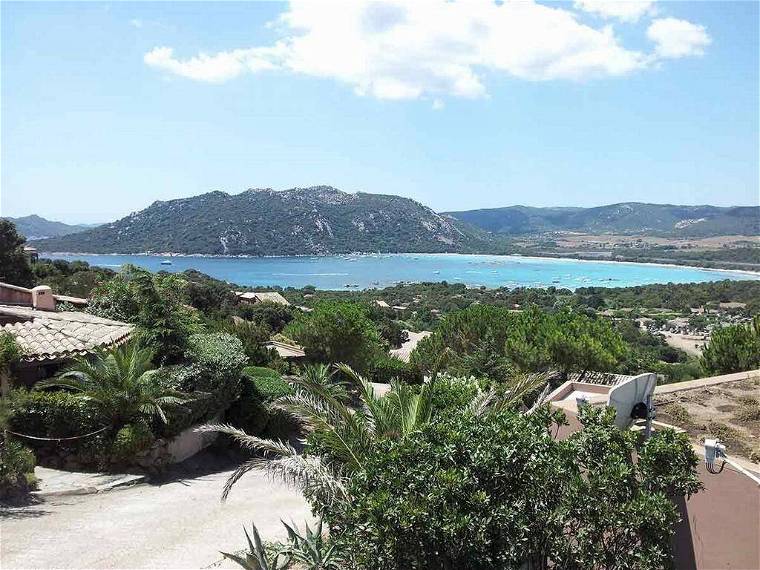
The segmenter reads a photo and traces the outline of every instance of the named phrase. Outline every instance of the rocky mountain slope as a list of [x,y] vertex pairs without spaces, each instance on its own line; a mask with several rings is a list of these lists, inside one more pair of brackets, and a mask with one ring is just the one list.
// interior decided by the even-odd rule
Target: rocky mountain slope
[[253,189],[234,195],[217,191],[189,198],[155,202],[147,208],[114,222],[77,234],[34,242],[42,251],[105,253],[168,252],[231,255],[272,255],[327,254],[357,252],[453,252],[480,250],[488,240],[485,233],[432,210],[410,199],[396,196],[360,193],[349,194],[328,186],[279,190]]

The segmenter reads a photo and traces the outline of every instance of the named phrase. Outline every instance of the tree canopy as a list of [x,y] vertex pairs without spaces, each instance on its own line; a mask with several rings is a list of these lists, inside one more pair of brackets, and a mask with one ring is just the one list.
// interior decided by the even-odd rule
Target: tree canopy
[[606,320],[585,315],[567,308],[552,312],[543,311],[534,306],[523,312],[515,312],[503,307],[477,304],[445,316],[433,335],[420,342],[411,358],[412,364],[431,371],[441,358],[441,354],[447,354],[446,367],[455,374],[481,376],[499,380],[515,370],[527,372],[554,369],[564,372],[596,370],[607,371],[614,369],[625,354],[625,344],[620,336]]
[[6,282],[15,285],[27,287],[33,285],[33,276],[31,267],[26,255],[23,250],[25,242],[25,238],[17,232],[15,225],[11,222],[4,219],[0,219],[0,281]]

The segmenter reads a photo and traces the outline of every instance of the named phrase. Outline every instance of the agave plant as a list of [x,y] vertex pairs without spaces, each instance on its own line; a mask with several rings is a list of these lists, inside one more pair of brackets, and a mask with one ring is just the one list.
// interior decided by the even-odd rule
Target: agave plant
[[40,382],[36,385],[37,389],[52,387],[66,388],[77,393],[81,399],[88,401],[94,406],[117,427],[124,425],[138,419],[150,419],[157,417],[166,424],[165,408],[181,404],[187,401],[184,395],[176,391],[167,389],[156,383],[153,378],[154,368],[152,364],[153,353],[149,350],[142,348],[134,341],[107,351],[98,351],[92,358],[80,358],[68,369],[56,378]]
[[226,558],[233,561],[246,570],[285,570],[290,564],[290,558],[282,552],[278,551],[268,554],[261,540],[258,530],[252,522],[252,539],[245,527],[243,528],[248,544],[248,551],[241,555],[223,552],[220,553]]
[[324,538],[322,530],[323,524],[320,518],[315,529],[311,529],[308,523],[305,523],[305,534],[301,535],[295,528],[282,521],[288,533],[289,544],[281,550],[289,557],[291,561],[308,570],[338,570],[342,567],[343,559],[335,543],[331,543]]
[[252,531],[250,535],[244,526],[244,530],[248,545],[248,551],[241,554],[221,553],[224,557],[233,561],[246,570],[282,570],[293,567],[293,563],[304,570],[340,570],[343,560],[336,545],[330,543],[324,538],[322,530],[323,526],[321,519],[314,530],[305,522],[305,531],[303,535],[299,533],[297,528],[281,521],[287,532],[287,543],[275,546],[268,552],[262,542],[256,526],[252,522]]

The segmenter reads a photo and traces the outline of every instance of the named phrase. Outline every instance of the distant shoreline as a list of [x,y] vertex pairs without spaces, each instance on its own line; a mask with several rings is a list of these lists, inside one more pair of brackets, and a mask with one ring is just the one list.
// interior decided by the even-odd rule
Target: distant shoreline
[[396,255],[405,256],[416,255],[457,256],[482,256],[531,260],[551,260],[590,263],[619,264],[642,266],[652,266],[670,268],[683,268],[721,273],[741,274],[755,277],[760,279],[760,270],[755,271],[746,269],[729,269],[672,263],[650,262],[642,262],[630,260],[594,259],[574,257],[509,254],[439,252],[399,252],[395,253],[363,252],[320,254],[264,255],[251,255],[245,254],[233,255],[211,254],[191,254],[167,252],[163,253],[103,253],[57,252],[39,251],[39,256],[49,255],[70,256],[136,256],[158,258],[197,258],[220,259],[286,259],[314,257],[318,258],[335,257],[362,256],[366,257]]

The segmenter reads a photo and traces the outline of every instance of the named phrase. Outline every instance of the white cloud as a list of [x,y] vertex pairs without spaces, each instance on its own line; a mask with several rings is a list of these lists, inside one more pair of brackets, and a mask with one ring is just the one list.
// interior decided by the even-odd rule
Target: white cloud
[[142,20],[138,19],[131,19],[129,22],[131,26],[132,26],[139,29],[143,28],[144,24]]
[[291,0],[288,9],[270,26],[282,35],[274,45],[225,51],[210,55],[202,53],[187,59],[178,59],[170,47],[157,47],[145,55],[146,65],[198,81],[222,82],[247,73],[274,69],[340,81],[353,88],[357,94],[392,100],[425,98],[432,101],[447,96],[473,98],[486,96],[484,81],[487,74],[501,74],[531,81],[574,80],[623,75],[648,67],[652,62],[652,56],[623,46],[611,26],[596,27],[579,22],[575,13],[568,9],[525,1],[508,0],[502,4],[487,0],[475,0],[466,2],[421,0],[405,2],[399,0],[338,2],[331,4],[306,0]]
[[704,54],[705,48],[711,44],[711,39],[704,26],[698,25],[687,21],[674,18],[654,19],[647,30],[647,37],[655,43],[655,54],[660,58],[667,58],[674,59],[689,56],[699,56]]
[[209,55],[202,53],[192,58],[181,61],[174,57],[173,49],[169,47],[157,47],[144,55],[144,62],[150,66],[184,77],[195,80],[213,83],[222,82],[235,78],[247,71],[254,72],[277,67],[270,61],[273,49],[265,48],[241,49]]
[[637,22],[643,15],[652,15],[655,11],[654,4],[655,0],[575,0],[574,4],[575,8],[609,19],[617,19],[626,22]]

